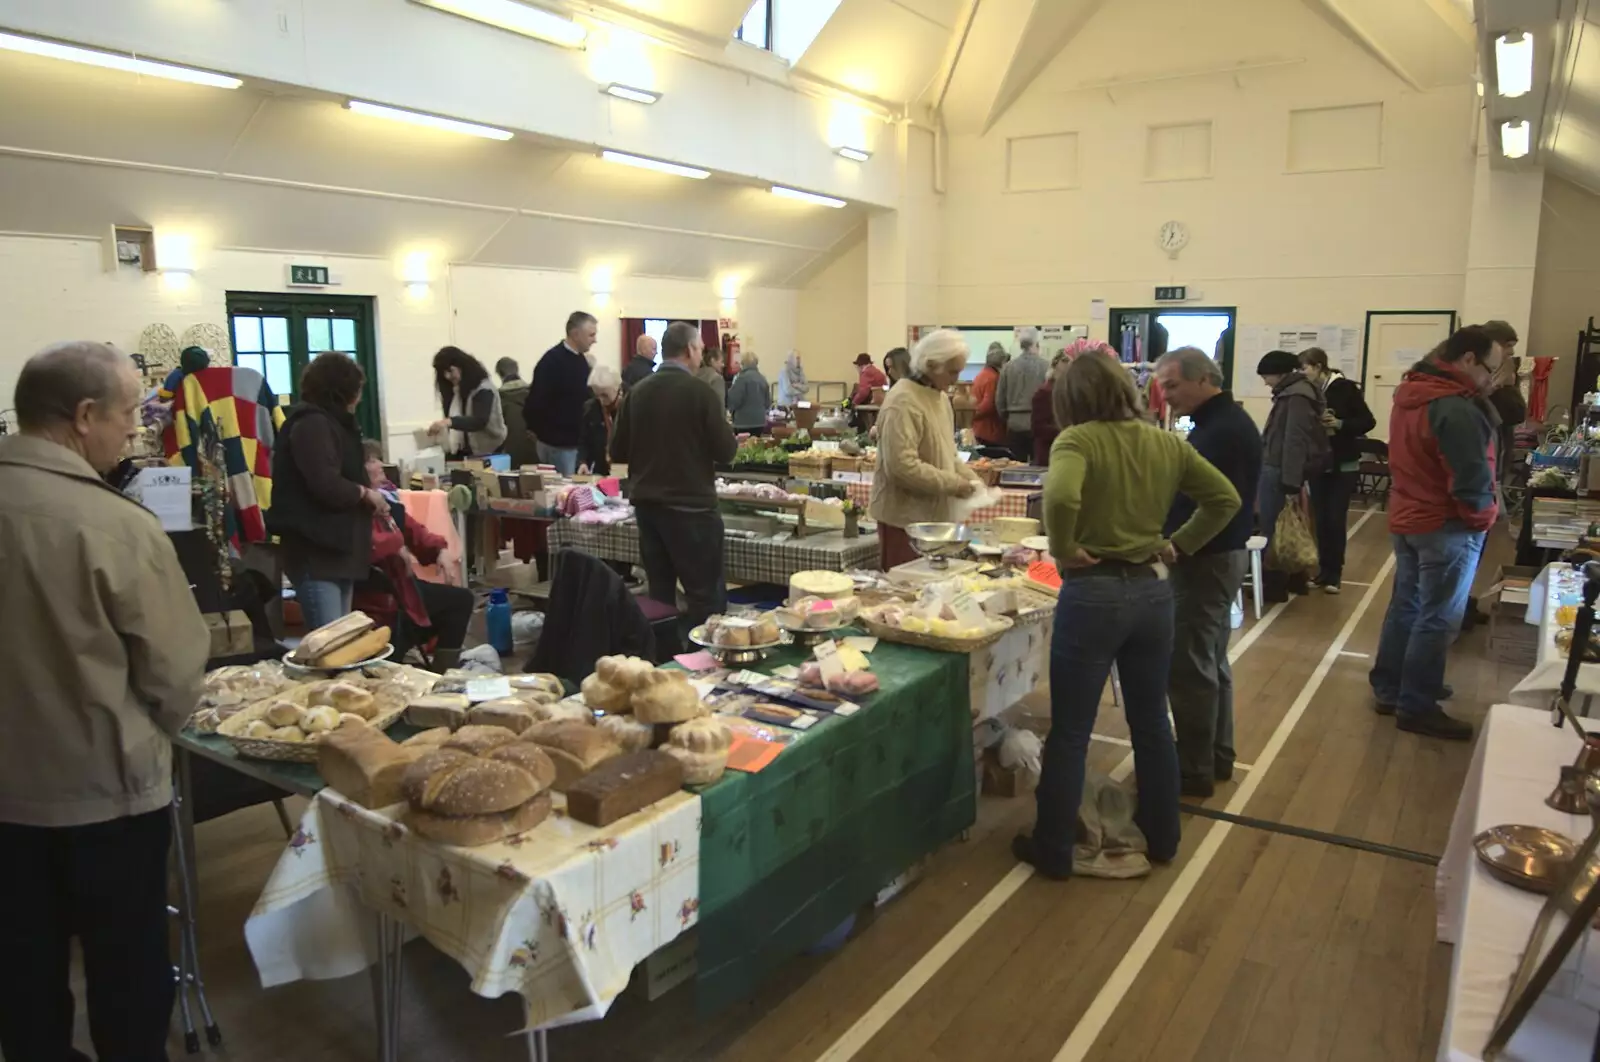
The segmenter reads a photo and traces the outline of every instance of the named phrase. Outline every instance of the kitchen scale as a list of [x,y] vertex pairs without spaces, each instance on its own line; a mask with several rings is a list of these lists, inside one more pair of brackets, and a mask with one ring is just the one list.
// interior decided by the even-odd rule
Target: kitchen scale
[[966,525],[946,522],[929,522],[907,525],[906,532],[912,546],[920,555],[919,559],[895,566],[886,573],[890,581],[912,586],[920,586],[932,582],[976,573],[978,562],[958,557],[967,550],[971,538],[970,530]]

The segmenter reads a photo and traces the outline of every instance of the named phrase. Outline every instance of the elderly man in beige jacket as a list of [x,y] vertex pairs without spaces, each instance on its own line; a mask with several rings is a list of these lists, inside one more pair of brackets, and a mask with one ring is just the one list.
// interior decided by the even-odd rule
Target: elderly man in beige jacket
[[48,347],[22,366],[13,401],[22,432],[0,442],[0,673],[6,684],[0,703],[0,845],[6,868],[0,875],[0,940],[5,940],[5,961],[0,964],[0,1054],[9,1059],[82,1059],[72,1045],[74,1003],[69,987],[70,936],[81,939],[93,1049],[100,1059],[163,1060],[174,993],[168,949],[167,878],[171,791],[170,742],[195,707],[209,645],[208,635],[172,546],[152,514],[102,481],[136,427],[141,385],[130,358],[101,343],[75,342]]

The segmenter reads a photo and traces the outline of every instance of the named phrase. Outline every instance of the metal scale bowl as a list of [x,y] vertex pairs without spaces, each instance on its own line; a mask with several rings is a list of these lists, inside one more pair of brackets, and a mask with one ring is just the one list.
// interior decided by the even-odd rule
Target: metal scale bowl
[[907,525],[905,530],[912,546],[919,555],[928,559],[929,567],[941,570],[949,569],[949,558],[965,553],[972,538],[968,525],[946,522],[926,522]]

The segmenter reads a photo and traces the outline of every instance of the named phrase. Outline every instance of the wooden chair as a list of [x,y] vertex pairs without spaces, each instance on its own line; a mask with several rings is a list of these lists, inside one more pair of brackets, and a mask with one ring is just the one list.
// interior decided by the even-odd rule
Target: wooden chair
[[1370,497],[1381,499],[1382,506],[1386,509],[1391,480],[1387,443],[1380,440],[1360,439],[1359,444],[1361,456],[1357,472],[1357,492]]

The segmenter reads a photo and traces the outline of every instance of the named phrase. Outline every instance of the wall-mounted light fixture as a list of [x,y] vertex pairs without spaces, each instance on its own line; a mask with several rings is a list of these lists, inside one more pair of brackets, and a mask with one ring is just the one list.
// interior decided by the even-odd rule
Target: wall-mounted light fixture
[[1526,119],[1503,122],[1501,126],[1501,146],[1503,155],[1509,159],[1521,159],[1530,153],[1530,127]]
[[156,232],[155,237],[155,260],[165,285],[174,288],[185,288],[190,285],[195,271],[194,240],[187,234]]
[[1519,33],[1511,32],[1497,37],[1495,41],[1495,57],[1498,95],[1513,99],[1531,92],[1533,78],[1534,42],[1531,34],[1524,32]]
[[848,145],[840,145],[835,148],[835,154],[846,159],[860,163],[866,163],[870,158],[872,153],[862,148]]
[[770,190],[773,195],[789,199],[832,208],[841,208],[847,205],[846,201],[832,197],[781,186],[774,185]]
[[603,308],[609,304],[615,285],[615,277],[614,270],[608,265],[594,267],[590,272],[588,278],[588,285],[593,305],[598,308]]
[[423,127],[501,141],[513,139],[514,134],[510,131],[474,123],[357,100],[349,100],[346,105],[352,112]]
[[423,298],[429,293],[432,281],[431,257],[427,251],[414,251],[407,254],[402,261],[401,274],[409,295],[413,298]]
[[726,304],[731,304],[737,300],[744,280],[743,276],[736,274],[727,274],[717,280],[717,291],[720,299]]
[[602,87],[601,92],[617,98],[648,105],[658,101],[661,97],[661,93],[650,90],[622,84],[617,82],[612,82]]
[[236,89],[244,83],[238,78],[197,69],[6,33],[0,33],[0,48],[45,57],[211,87]]
[[664,161],[604,149],[600,155],[605,160],[625,165],[693,179],[707,179],[711,173],[706,170]]

